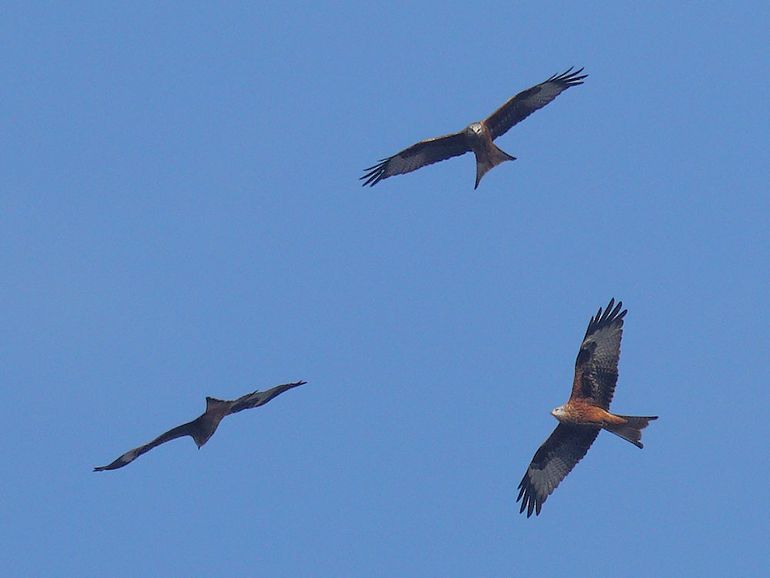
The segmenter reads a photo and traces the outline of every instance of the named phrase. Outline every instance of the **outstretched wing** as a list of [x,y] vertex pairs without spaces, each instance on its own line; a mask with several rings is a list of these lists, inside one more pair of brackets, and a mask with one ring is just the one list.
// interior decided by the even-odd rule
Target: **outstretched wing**
[[600,430],[599,428],[559,424],[554,431],[536,452],[519,486],[519,493],[516,501],[521,501],[520,514],[527,510],[528,519],[534,511],[538,516],[547,498],[587,452]]
[[164,433],[145,445],[133,449],[125,453],[108,465],[99,467],[95,467],[93,471],[101,471],[118,469],[132,462],[138,457],[159,445],[174,439],[189,435],[193,437],[199,426],[199,419],[197,419],[176,427]]
[[613,397],[618,377],[618,365],[623,323],[627,310],[622,310],[622,301],[616,304],[612,298],[604,311],[600,307],[597,313],[590,321],[576,360],[575,372],[570,400],[578,398],[590,400],[594,404],[608,410]]
[[363,186],[369,185],[373,186],[380,181],[391,176],[407,173],[437,162],[461,155],[471,150],[462,131],[457,133],[429,139],[419,142],[390,157],[383,159],[377,164],[366,169],[364,176],[359,178],[364,181]]
[[561,74],[555,75],[543,82],[519,93],[509,100],[484,121],[491,134],[493,140],[502,135],[515,125],[537,110],[545,106],[555,99],[558,95],[572,86],[581,85],[588,74],[582,75],[583,67],[573,72],[571,68]]
[[263,405],[282,393],[288,390],[308,383],[305,381],[299,381],[297,382],[279,385],[263,392],[258,390],[243,396],[233,401],[229,412],[230,414],[238,412]]

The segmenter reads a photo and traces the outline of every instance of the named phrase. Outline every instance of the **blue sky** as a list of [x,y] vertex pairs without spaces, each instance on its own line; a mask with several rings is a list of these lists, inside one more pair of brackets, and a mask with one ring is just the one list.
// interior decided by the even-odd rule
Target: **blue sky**
[[[601,3],[591,10],[558,3],[419,4],[177,3],[120,5],[4,3],[0,159],[0,235],[3,422],[0,562],[12,576],[564,576],[565,566],[576,575],[757,576],[768,570],[768,420],[770,335],[770,80],[770,8],[765,1],[728,4]],[[515,489],[534,452],[556,425],[549,411],[568,397],[574,361],[588,318],[614,295],[628,307],[614,411],[661,417],[646,430],[644,451],[604,433],[534,519],[518,515]],[[474,192],[475,163],[469,154],[362,190],[361,169],[419,140],[461,129],[523,89],[575,64],[591,76],[496,141],[519,160],[494,169]],[[257,410],[230,417],[201,451],[188,438],[161,446],[122,470],[95,475],[90,469],[202,412],[206,395],[228,398],[300,378],[310,382]]]

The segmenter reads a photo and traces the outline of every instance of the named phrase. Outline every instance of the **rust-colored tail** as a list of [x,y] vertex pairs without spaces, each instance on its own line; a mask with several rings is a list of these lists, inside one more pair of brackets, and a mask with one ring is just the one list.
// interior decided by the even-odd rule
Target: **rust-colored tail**
[[477,174],[474,189],[477,189],[481,179],[489,170],[505,161],[516,160],[516,158],[506,153],[501,149],[492,143],[489,143],[491,147],[482,159],[478,153],[476,154],[477,168]]
[[641,442],[642,430],[647,427],[650,421],[658,419],[658,416],[645,416],[647,417],[617,415],[617,417],[624,419],[626,423],[615,425],[605,425],[604,429],[619,436],[640,448],[644,448]]

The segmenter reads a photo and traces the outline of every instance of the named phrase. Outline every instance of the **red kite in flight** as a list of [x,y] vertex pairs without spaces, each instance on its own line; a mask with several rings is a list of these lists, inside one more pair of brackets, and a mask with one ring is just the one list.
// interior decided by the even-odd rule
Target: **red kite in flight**
[[522,500],[520,514],[526,509],[528,518],[535,512],[538,516],[543,504],[551,493],[585,455],[600,431],[604,429],[621,437],[642,449],[641,432],[651,420],[656,420],[658,416],[638,417],[612,414],[608,411],[614,392],[618,376],[618,365],[623,319],[628,310],[621,310],[622,302],[615,303],[612,298],[605,311],[600,307],[596,315],[591,318],[577,357],[572,391],[569,401],[551,412],[560,423],[551,435],[536,452],[519,486],[517,501]]
[[206,397],[206,411],[200,416],[192,421],[176,427],[166,432],[150,442],[125,453],[108,465],[94,468],[94,471],[101,471],[118,469],[130,463],[138,457],[159,445],[174,439],[188,435],[192,437],[199,449],[206,443],[216,430],[221,420],[228,415],[263,405],[282,393],[292,388],[305,384],[305,380],[292,383],[276,386],[264,392],[256,391],[245,395],[235,400],[222,400],[210,397]]
[[583,68],[573,72],[571,68],[561,74],[555,75],[541,83],[521,92],[509,100],[485,120],[473,123],[460,132],[428,139],[415,144],[365,170],[363,186],[373,186],[380,181],[391,176],[407,173],[428,165],[473,151],[475,155],[477,171],[474,189],[478,187],[481,178],[496,165],[516,158],[506,153],[493,144],[494,140],[502,135],[515,125],[537,110],[545,106],[570,87],[582,84],[587,75],[581,75]]

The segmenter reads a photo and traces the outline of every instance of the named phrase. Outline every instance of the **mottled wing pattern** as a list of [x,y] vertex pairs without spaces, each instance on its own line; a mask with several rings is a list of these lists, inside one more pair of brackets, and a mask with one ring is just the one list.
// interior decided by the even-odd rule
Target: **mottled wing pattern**
[[265,391],[256,391],[245,395],[233,401],[229,413],[236,413],[248,409],[257,407],[265,404],[282,393],[290,389],[303,385],[308,382],[302,381],[279,385]]
[[140,456],[159,445],[177,438],[189,435],[193,437],[198,425],[198,419],[176,427],[162,434],[150,442],[142,446],[133,449],[125,453],[108,465],[99,467],[95,467],[93,471],[102,471],[118,469],[130,463]]
[[559,424],[554,431],[536,452],[519,486],[519,493],[516,501],[521,501],[520,514],[527,510],[527,517],[531,516],[534,510],[536,516],[540,513],[542,506],[548,497],[560,483],[583,457],[599,433],[600,428]]
[[608,409],[613,397],[618,377],[618,365],[623,323],[627,310],[622,310],[622,302],[615,303],[613,298],[604,311],[600,307],[596,315],[590,320],[576,360],[574,380],[570,400],[577,398],[588,399],[597,406]]
[[364,175],[359,179],[364,181],[363,186],[373,186],[380,181],[391,176],[408,173],[425,166],[457,156],[461,155],[471,150],[462,131],[452,134],[428,139],[415,144],[390,157],[383,159],[377,164],[366,169]]
[[587,77],[587,74],[581,74],[583,67],[573,72],[571,68],[561,74],[555,75],[543,82],[519,93],[509,100],[484,121],[491,134],[493,140],[507,132],[511,128],[537,110],[545,106],[555,99],[561,93],[569,88],[583,83],[583,79]]

